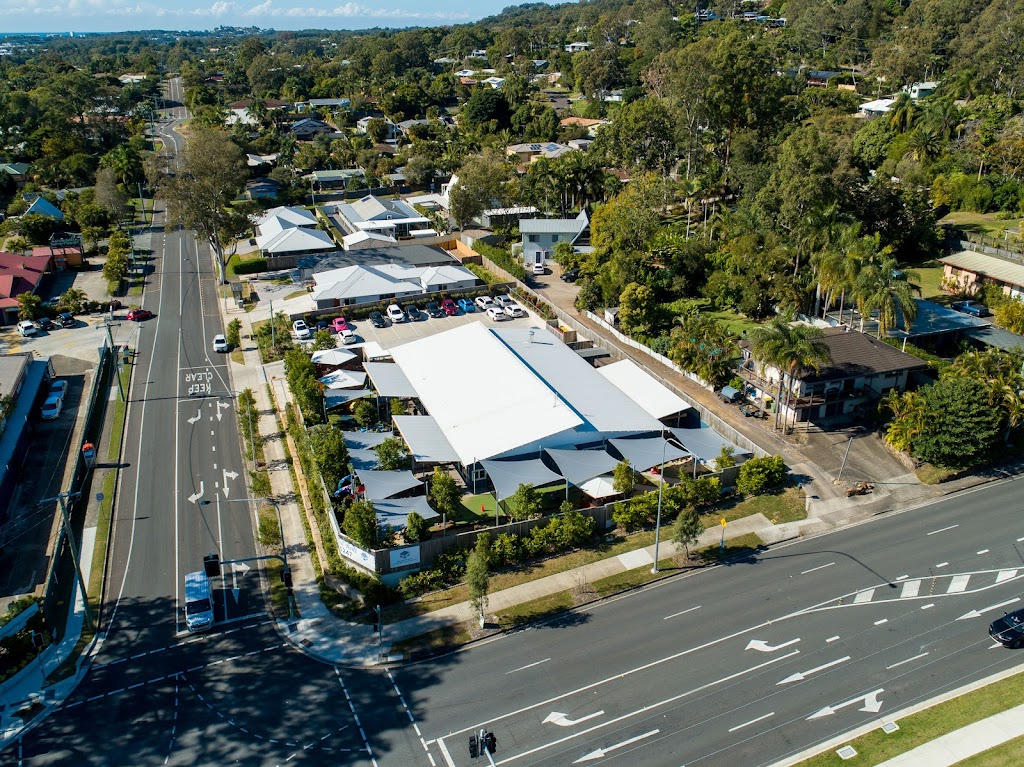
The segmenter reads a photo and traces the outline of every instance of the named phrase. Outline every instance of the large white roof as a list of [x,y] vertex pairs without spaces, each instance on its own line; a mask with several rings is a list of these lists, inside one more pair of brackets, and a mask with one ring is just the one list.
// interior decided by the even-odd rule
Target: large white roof
[[317,229],[295,228],[288,228],[266,238],[262,237],[257,237],[257,245],[261,251],[273,254],[296,252],[321,251],[335,247],[334,242],[327,233]]
[[637,403],[652,416],[659,419],[687,410],[690,406],[687,402],[666,387],[639,366],[630,360],[624,360],[600,367],[597,372]]
[[584,421],[544,381],[517,358],[501,340],[482,324],[475,322],[392,348],[392,356],[416,389],[426,410],[434,419],[464,464],[496,456],[582,425]]

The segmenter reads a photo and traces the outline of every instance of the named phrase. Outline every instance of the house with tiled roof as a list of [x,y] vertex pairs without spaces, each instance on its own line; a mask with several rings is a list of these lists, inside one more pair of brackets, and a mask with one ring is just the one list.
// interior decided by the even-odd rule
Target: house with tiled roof
[[24,256],[14,253],[0,252],[0,324],[7,325],[17,324],[19,306],[17,297],[23,293],[37,291],[43,275],[53,267],[51,257],[47,255],[33,256]]

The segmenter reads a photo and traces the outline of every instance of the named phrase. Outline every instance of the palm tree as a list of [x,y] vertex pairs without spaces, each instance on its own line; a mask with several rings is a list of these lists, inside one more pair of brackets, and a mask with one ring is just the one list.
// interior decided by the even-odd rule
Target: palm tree
[[879,409],[888,408],[894,416],[886,428],[885,441],[898,451],[909,452],[913,445],[913,440],[925,429],[927,410],[923,396],[918,392],[908,392],[902,393],[892,388],[879,405]]
[[877,312],[877,335],[880,339],[892,328],[899,324],[908,332],[917,313],[917,305],[914,299],[914,294],[920,295],[921,291],[916,273],[899,269],[896,259],[885,255],[880,262],[867,264],[862,270],[856,281],[855,293],[862,324],[865,316],[870,316]]
[[[799,371],[810,369],[817,371],[831,360],[829,348],[823,339],[824,333],[819,329],[805,325],[791,324],[783,317],[777,317],[770,322],[751,331],[750,336],[752,343],[751,353],[763,368],[768,365],[779,370],[779,380],[776,407],[775,427],[778,428],[779,416],[784,406],[788,408],[794,378]],[[787,395],[783,406],[783,390]]]
[[889,112],[889,126],[898,133],[904,133],[910,130],[913,126],[918,115],[917,105],[908,92],[901,92],[895,101],[890,107]]
[[938,157],[942,150],[942,140],[937,130],[929,125],[918,125],[910,135],[907,145],[907,151],[915,161],[921,163]]

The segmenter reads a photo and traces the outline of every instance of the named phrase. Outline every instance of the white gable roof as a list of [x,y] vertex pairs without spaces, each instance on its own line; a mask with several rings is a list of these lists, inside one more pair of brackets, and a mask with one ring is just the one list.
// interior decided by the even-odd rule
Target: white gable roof
[[257,237],[257,244],[261,251],[276,254],[296,252],[329,250],[335,246],[329,235],[321,230],[292,227],[281,231],[264,239]]
[[318,223],[314,214],[304,208],[284,206],[279,206],[266,210],[263,215],[256,219],[256,225],[262,227],[264,223],[275,219],[289,223],[294,226],[314,226]]
[[691,406],[631,360],[623,360],[618,362],[597,368],[597,372],[619,389],[652,416],[660,419],[686,410]]

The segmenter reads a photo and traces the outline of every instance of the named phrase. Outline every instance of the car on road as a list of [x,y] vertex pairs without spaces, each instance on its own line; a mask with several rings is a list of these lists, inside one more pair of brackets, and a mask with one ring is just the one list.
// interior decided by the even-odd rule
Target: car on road
[[219,353],[225,353],[229,351],[229,347],[225,335],[221,334],[218,334],[214,336],[212,344],[213,351]]
[[448,297],[442,298],[441,307],[446,316],[453,316],[457,315],[459,310],[458,307],[452,299]]
[[1010,613],[1004,613],[1004,616],[998,619],[991,624],[988,631],[990,636],[1005,647],[1012,648],[1018,648],[1024,645],[1024,608]]
[[312,336],[310,329],[303,320],[297,320],[293,322],[293,332],[298,339],[302,340],[311,338]]
[[52,320],[48,317],[43,317],[39,318],[36,322],[37,328],[40,330],[47,331],[48,332],[52,330],[56,327]]
[[63,379],[53,379],[50,384],[47,397],[59,396],[62,400],[65,396],[69,386],[67,380]]
[[379,311],[372,311],[369,315],[369,320],[374,328],[383,328],[387,327],[387,322]]
[[151,318],[155,316],[151,311],[142,308],[130,309],[126,316],[129,321],[133,321],[140,322]]
[[486,309],[486,313],[489,319],[496,322],[509,319],[509,317],[500,307],[492,306]]
[[526,317],[527,313],[520,305],[513,301],[511,301],[503,308],[504,313],[511,318]]
[[332,320],[331,327],[336,333],[341,333],[346,330],[350,329],[349,323],[347,321],[344,317],[337,317]]
[[565,282],[574,283],[580,277],[580,271],[579,267],[574,267],[562,273],[560,279]]
[[445,314],[438,303],[434,301],[429,301],[426,307],[426,312],[430,317],[437,318],[445,316]]
[[392,304],[387,307],[386,312],[388,319],[394,324],[406,322],[407,320],[406,314],[400,306],[396,304]]
[[24,337],[34,336],[37,331],[36,325],[30,321],[26,320],[18,323],[17,328],[20,335]]
[[48,395],[41,409],[41,418],[44,420],[54,420],[58,418],[61,412],[63,404],[63,397],[57,394],[52,395]]
[[57,323],[62,327],[67,328],[75,327],[77,324],[77,319],[69,312],[64,312],[57,315]]
[[475,307],[473,301],[467,298],[460,298],[457,303],[459,308],[463,313],[467,314],[475,312]]
[[483,312],[487,311],[490,308],[496,306],[494,300],[488,295],[477,296],[475,300],[476,306]]
[[972,300],[965,300],[951,303],[951,308],[956,311],[978,317],[986,317],[992,315],[988,307]]

